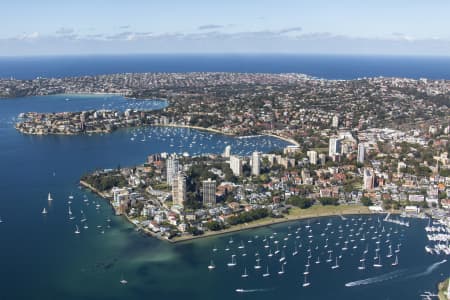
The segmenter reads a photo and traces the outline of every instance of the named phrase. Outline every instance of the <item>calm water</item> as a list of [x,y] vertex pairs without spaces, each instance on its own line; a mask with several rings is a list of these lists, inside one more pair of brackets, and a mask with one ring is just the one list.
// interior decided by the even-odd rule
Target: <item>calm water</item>
[[[234,243],[229,245],[230,235],[173,245],[144,236],[134,231],[132,226],[119,217],[115,217],[106,203],[91,193],[78,189],[77,182],[81,175],[96,168],[106,168],[141,163],[148,154],[162,151],[199,153],[204,152],[221,153],[226,144],[231,144],[233,152],[246,154],[254,150],[267,151],[285,146],[284,141],[266,137],[238,139],[186,129],[164,128],[126,129],[108,135],[78,136],[26,136],[14,131],[13,119],[22,111],[50,111],[86,109],[95,106],[123,109],[127,105],[146,105],[150,108],[163,107],[164,102],[135,104],[116,96],[57,96],[0,100],[0,216],[4,222],[0,226],[0,291],[2,299],[125,299],[164,298],[205,299],[271,299],[278,296],[287,299],[328,299],[331,293],[337,299],[416,299],[421,292],[435,289],[436,284],[449,274],[449,263],[437,264],[443,258],[427,256],[423,249],[425,242],[424,221],[413,220],[410,229],[377,222],[376,218],[351,221],[338,218],[321,219],[321,224],[311,223],[313,236],[310,276],[311,287],[302,288],[308,243],[306,221],[263,228],[232,235]],[[285,251],[287,262],[284,275],[277,275],[280,266],[279,255],[271,260],[267,258],[262,238],[275,233],[280,249]],[[368,241],[376,229],[381,235],[381,225],[386,228],[380,239],[384,267],[379,270],[372,267],[376,239]],[[359,241],[359,236],[353,244],[359,248],[342,251],[335,243],[345,241],[345,236],[360,229],[367,233],[367,242]],[[387,253],[386,233],[398,231],[389,238],[395,250],[397,243],[402,243],[398,267],[389,266],[392,259],[384,258]],[[324,245],[326,237],[334,253],[343,255],[340,268],[332,271],[325,261],[327,254]],[[358,272],[359,257],[368,243],[367,270]],[[68,197],[71,193],[75,196],[71,208],[77,219],[68,220]],[[254,271],[255,251],[260,253],[263,271]],[[237,267],[226,267],[232,253],[237,254]],[[291,256],[295,241],[303,245],[298,256]],[[243,280],[240,276],[245,265],[251,277]],[[210,272],[207,268],[211,257],[218,268]],[[81,209],[87,218],[88,229],[83,228]],[[330,220],[332,224],[324,237],[320,235]],[[295,239],[295,229],[301,225],[300,239]],[[262,278],[267,264],[272,276]],[[238,248],[242,239],[247,256],[242,256],[243,250]],[[53,203],[47,202],[47,192],[53,193]],[[118,283],[122,276],[130,283],[124,286]],[[343,228],[343,239],[338,239],[339,225]],[[80,226],[81,234],[74,235],[75,225]],[[244,288],[248,293],[236,293],[235,288]],[[40,211],[46,206],[49,215],[43,216]],[[315,265],[316,256],[320,256],[322,263]],[[355,287],[345,287],[348,282],[354,282]],[[289,233],[293,234],[286,242],[283,238]],[[365,279],[364,284],[355,282]]]
[[416,57],[382,56],[309,55],[250,55],[133,55],[111,56],[72,56],[50,57],[0,57],[0,77],[14,77],[20,79],[31,79],[39,76],[46,77],[59,77],[106,74],[128,72],[260,72],[275,73],[290,72],[303,73],[313,76],[330,79],[351,79],[363,77],[388,76],[416,78],[424,77],[434,79],[450,79],[450,57]]

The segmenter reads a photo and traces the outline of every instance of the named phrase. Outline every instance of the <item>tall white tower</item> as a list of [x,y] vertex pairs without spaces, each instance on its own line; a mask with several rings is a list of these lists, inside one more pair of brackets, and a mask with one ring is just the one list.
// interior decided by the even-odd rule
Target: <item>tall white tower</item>
[[260,152],[254,151],[252,154],[252,160],[251,158],[252,166],[252,175],[255,176],[259,176],[260,174]]

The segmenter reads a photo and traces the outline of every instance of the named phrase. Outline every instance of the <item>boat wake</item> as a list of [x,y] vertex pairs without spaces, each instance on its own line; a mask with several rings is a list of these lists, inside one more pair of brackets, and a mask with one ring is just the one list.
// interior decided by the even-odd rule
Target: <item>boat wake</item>
[[444,260],[435,263],[430,266],[424,271],[420,273],[414,274],[410,276],[406,277],[409,278],[415,278],[425,276],[430,274],[435,270],[442,264],[446,263],[447,261],[446,259],[442,259]]
[[243,289],[239,288],[235,290],[236,292],[241,293],[246,293],[263,292],[269,291],[272,289]]
[[[380,282],[394,279],[399,277],[405,275],[408,271],[408,269],[404,269],[388,273],[382,275],[361,280],[350,282],[345,284],[346,287],[352,287],[362,285],[366,285]],[[434,271],[442,264],[446,263],[447,261],[445,258],[444,260],[434,263],[428,267],[422,272],[416,273],[403,278],[408,279],[420,277],[425,276],[430,274]]]
[[351,282],[345,284],[346,287],[352,287],[362,285],[366,285],[376,283],[393,279],[402,276],[408,271],[405,269],[401,270],[399,270],[378,276],[365,279]]

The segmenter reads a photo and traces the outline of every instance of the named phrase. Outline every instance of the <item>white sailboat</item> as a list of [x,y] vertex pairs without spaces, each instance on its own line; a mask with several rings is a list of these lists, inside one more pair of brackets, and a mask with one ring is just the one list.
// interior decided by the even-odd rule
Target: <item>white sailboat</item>
[[393,266],[397,266],[398,264],[398,257],[397,254],[395,260],[391,265]]
[[309,265],[306,265],[305,270],[303,273],[304,275],[308,275],[309,273]]
[[233,254],[231,257],[231,263],[230,261],[227,265],[228,267],[232,267],[236,266],[236,261],[235,256],[237,256]]
[[307,275],[304,275],[304,281],[302,285],[303,287],[307,287],[310,286],[310,282],[307,281]]
[[285,273],[284,268],[284,264],[281,264],[281,270],[279,271],[278,272],[279,275],[281,275]]
[[266,277],[270,276],[268,264],[266,267],[266,272],[261,276]]
[[211,260],[209,266],[208,264],[208,269],[211,270],[215,269],[215,265],[212,259]]
[[298,253],[297,243],[295,243],[294,250],[292,253],[292,256],[296,256]]
[[358,266],[359,271],[360,270],[364,270],[365,268],[365,260],[362,260],[361,262],[361,266]]
[[248,275],[246,267],[244,268],[244,272],[241,276],[242,278],[246,278],[250,275]]
[[244,249],[245,245],[244,247],[244,243],[241,239],[241,243],[238,247],[238,249]]
[[278,247],[278,244],[276,244],[276,249],[274,253],[276,256],[280,251]]
[[327,260],[326,261],[326,262],[330,263],[328,262],[332,262],[332,251],[329,251],[329,256]]
[[42,214],[46,215],[44,214],[47,214],[47,212],[46,208],[43,208],[42,213]]
[[381,260],[381,255],[379,255],[378,258],[378,263],[374,263],[373,266],[378,268],[382,267]]
[[48,201],[52,201],[53,199],[50,192],[48,194]]
[[124,285],[128,283],[128,281],[124,279],[123,275],[121,275],[121,278],[120,283]]
[[393,255],[392,251],[392,247],[393,246],[389,245],[389,251],[387,255],[385,256],[388,258],[392,257]]
[[334,265],[330,268],[335,269],[339,268],[338,259],[338,257],[336,257],[335,261],[335,265]]
[[76,225],[76,229],[74,233],[76,234],[80,234],[80,232],[78,226],[79,225]]
[[258,259],[256,262],[256,266],[255,264],[254,269],[260,269],[260,267],[261,269],[260,262]]

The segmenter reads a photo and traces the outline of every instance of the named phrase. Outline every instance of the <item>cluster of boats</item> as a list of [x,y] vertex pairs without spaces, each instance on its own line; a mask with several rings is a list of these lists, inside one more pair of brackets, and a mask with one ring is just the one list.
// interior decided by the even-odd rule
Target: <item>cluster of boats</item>
[[[71,205],[74,199],[74,197],[72,194],[68,196],[68,219],[72,221],[77,218],[72,209]],[[85,230],[89,229],[86,214],[83,209],[80,209],[80,226]],[[98,212],[102,206],[98,202],[90,201],[85,194],[82,202],[87,208],[93,203],[95,208]],[[104,227],[103,225],[97,225],[96,227],[102,235],[105,233]],[[74,233],[77,235],[81,233],[79,225],[75,223],[75,228]],[[49,203],[53,201],[53,196],[49,192],[47,199]],[[40,214],[47,215],[48,211],[46,207],[44,207]],[[105,227],[110,228],[110,224],[111,220],[109,217],[106,221],[107,223]]]
[[[222,152],[225,146],[231,142],[229,137],[215,134],[203,131],[193,130],[187,130],[186,128],[166,127],[143,127],[139,128],[133,128],[130,132],[130,142],[155,142],[168,144],[170,151],[180,154],[184,154],[189,153],[194,156],[200,155],[205,153],[205,146],[211,152]],[[252,149],[255,143],[254,139],[259,137],[257,136],[246,139],[232,139],[234,154],[244,155],[248,154],[248,149]],[[270,138],[258,139],[258,146],[262,149],[269,149],[282,148],[285,142],[280,140]]]
[[[362,272],[370,267],[378,269],[385,266],[391,268],[399,265],[399,257],[401,250],[404,227],[398,224],[386,223],[378,218],[371,218],[355,217],[340,221],[335,218],[330,218],[325,225],[320,223],[324,220],[319,220],[305,224],[300,223],[295,229],[289,225],[287,232],[278,232],[274,231],[264,236],[253,236],[246,240],[235,241],[236,237],[232,237],[220,248],[216,247],[212,249],[210,263],[207,268],[211,271],[216,269],[215,261],[228,258],[227,262],[219,265],[231,270],[239,270],[241,279],[245,279],[252,276],[259,276],[265,278],[273,276],[282,276],[287,273],[289,263],[289,272],[302,276],[301,285],[305,287],[311,286],[310,277],[311,273],[318,264],[327,265],[332,270],[343,268],[353,268]],[[356,264],[353,257],[359,257]]]
[[425,229],[427,233],[427,238],[431,243],[425,247],[425,251],[430,254],[439,255],[450,255],[450,244],[449,246],[450,238],[450,228],[441,220],[433,221],[429,218],[429,222]]

